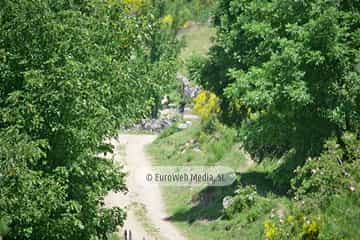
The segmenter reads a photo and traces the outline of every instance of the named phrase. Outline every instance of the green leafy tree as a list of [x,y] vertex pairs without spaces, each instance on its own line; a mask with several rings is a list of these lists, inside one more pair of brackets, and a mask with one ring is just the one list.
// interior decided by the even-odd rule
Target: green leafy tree
[[124,1],[102,1],[98,0],[84,1],[50,0],[35,1],[23,0],[10,1],[2,0],[0,12],[0,214],[0,219],[6,219],[9,230],[4,239],[105,239],[123,223],[125,212],[118,208],[104,208],[102,199],[110,190],[121,191],[125,189],[122,170],[110,160],[97,157],[98,152],[111,151],[111,146],[104,145],[103,140],[115,135],[119,127],[132,122],[149,114],[153,103],[152,96],[161,94],[163,89],[159,86],[165,85],[173,79],[176,68],[166,54],[167,49],[176,49],[176,42],[170,39],[164,43],[158,54],[165,57],[150,61],[152,45],[151,35],[163,34],[159,26],[160,19],[154,17],[155,7],[150,2],[135,9]]
[[335,135],[341,145],[341,136],[343,131],[353,131],[359,126],[360,114],[360,77],[356,67],[356,60],[359,56],[360,38],[360,1],[289,1],[279,0],[269,1],[221,0],[217,9],[215,20],[218,35],[205,65],[201,70],[202,74],[201,82],[204,87],[214,92],[221,97],[225,120],[237,123],[242,126],[242,135],[249,149],[255,152],[262,152],[282,153],[292,148],[296,149],[299,155],[317,155],[321,151],[324,141],[329,137]]

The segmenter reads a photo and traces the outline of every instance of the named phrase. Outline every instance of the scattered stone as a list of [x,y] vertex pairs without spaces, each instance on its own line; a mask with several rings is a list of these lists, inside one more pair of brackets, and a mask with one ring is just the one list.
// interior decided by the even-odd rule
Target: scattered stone
[[[145,119],[141,120],[138,124],[134,124],[133,126],[125,128],[124,130],[133,130],[137,131],[144,130],[154,132],[159,132],[175,123],[179,118],[179,114],[177,111],[176,107],[174,108],[167,108],[160,111],[159,118],[157,119]],[[187,121],[183,123],[179,123],[177,127],[180,129],[185,129],[192,125],[192,121]]]
[[198,86],[192,87],[188,78],[180,74],[179,74],[176,76],[177,80],[178,80],[182,82],[182,92],[184,96],[187,96],[191,98],[195,98],[198,94],[200,90],[200,87]]
[[176,120],[162,119],[142,119],[139,124],[135,124],[132,128],[136,130],[151,130],[149,131],[159,132],[163,129],[168,127]]

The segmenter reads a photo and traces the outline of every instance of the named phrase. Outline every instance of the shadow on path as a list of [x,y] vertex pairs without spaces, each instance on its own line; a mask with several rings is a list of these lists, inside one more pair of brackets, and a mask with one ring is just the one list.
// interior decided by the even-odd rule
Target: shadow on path
[[[207,220],[214,220],[222,217],[223,213],[223,200],[225,196],[231,196],[238,187],[238,184],[234,183],[233,185],[222,187],[207,187],[202,190],[198,193],[193,196],[191,201],[192,207],[189,209],[180,210],[168,218],[168,220],[175,221],[183,221],[191,223],[196,221]],[[244,187],[250,185],[254,185],[257,191],[260,195],[264,197],[270,193],[280,196],[285,196],[287,191],[282,191],[275,188],[273,183],[269,177],[268,173],[252,171],[249,172],[239,173],[238,172],[238,176],[240,176],[240,185]]]

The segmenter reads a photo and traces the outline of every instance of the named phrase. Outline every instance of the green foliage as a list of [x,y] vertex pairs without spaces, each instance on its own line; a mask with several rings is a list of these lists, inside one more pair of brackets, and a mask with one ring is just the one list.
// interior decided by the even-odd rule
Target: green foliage
[[[245,127],[244,140],[257,149],[263,149],[272,146],[269,150],[286,151],[293,148],[305,155],[315,155],[320,153],[324,141],[330,136],[343,131],[353,131],[359,123],[359,74],[355,69],[356,59],[359,55],[359,29],[360,18],[358,1],[345,2],[341,1],[324,2],[315,0],[309,1],[271,1],[221,0],[216,11],[215,22],[217,29],[216,43],[210,52],[207,62],[203,68],[201,81],[203,86],[218,95],[222,101],[222,108],[225,119],[232,123],[241,118]],[[244,112],[232,111],[231,106],[239,102],[252,111],[244,116]],[[251,117],[256,112],[256,118]]]
[[213,116],[209,118],[202,121],[201,122],[201,130],[199,138],[200,141],[205,143],[207,141],[206,137],[211,135],[216,132],[217,129],[220,125],[220,123],[216,117]]
[[320,157],[308,160],[303,167],[298,167],[296,171],[296,175],[292,182],[293,189],[297,198],[300,199],[307,198],[316,200],[315,204],[322,206],[323,204],[325,207],[334,195],[352,192],[360,188],[359,159],[360,159],[359,150],[360,143],[357,139],[355,135],[347,133],[344,137],[347,156],[351,158],[344,162],[344,158],[345,152],[334,140],[328,141],[326,145],[326,151],[322,153]]
[[224,157],[231,149],[234,146],[236,137],[236,133],[233,129],[226,128],[218,124],[216,125],[221,127],[217,127],[217,132],[214,133],[214,138],[209,140],[211,141],[207,145],[207,150],[210,154],[209,160],[207,160],[211,163],[215,163],[219,161],[224,158]]
[[187,71],[188,69],[189,76],[191,80],[198,84],[201,84],[201,77],[202,77],[201,73],[202,69],[206,66],[207,60],[208,59],[204,56],[197,54],[199,55],[193,55],[187,60],[186,65]]
[[[357,239],[360,231],[356,227],[359,223],[360,195],[359,159],[360,89],[359,61],[360,51],[360,1],[286,1],[282,0],[264,1],[236,0],[219,0],[216,10],[214,21],[217,32],[214,44],[207,57],[193,57],[188,65],[190,76],[204,88],[220,98],[221,120],[240,129],[239,135],[245,147],[256,160],[275,159],[267,163],[275,165],[270,170],[241,173],[247,181],[255,183],[259,193],[261,188],[267,188],[261,196],[245,188],[242,193],[234,195],[234,203],[224,212],[229,219],[206,222],[213,227],[214,232],[221,232],[223,238],[236,239],[240,236],[246,239]],[[224,135],[211,117],[193,134],[200,143],[201,148],[206,154],[185,154],[181,159],[190,158],[192,165],[203,161],[214,162],[224,158],[224,149],[230,149],[220,140]],[[266,201],[272,197],[266,194],[270,191],[278,194],[286,192],[287,201],[291,201],[289,209],[277,209],[269,215],[270,219],[264,222],[271,205]],[[255,233],[248,231],[246,235],[234,234],[234,229],[253,229],[261,221],[265,225]],[[169,154],[175,153],[179,146],[175,143]],[[195,225],[194,229],[199,228],[207,229],[205,225]],[[176,162],[179,155],[166,160]],[[170,137],[180,136],[181,132]],[[273,201],[281,201],[276,197]],[[287,192],[291,185],[291,192]],[[235,223],[235,227],[229,226]]]
[[110,160],[95,156],[103,151],[103,140],[117,134],[118,127],[132,122],[149,114],[151,108],[175,78],[176,66],[175,59],[178,49],[174,34],[163,28],[156,1],[143,5],[135,10],[120,1],[68,1],[58,0],[30,1],[26,0],[1,2],[0,18],[0,219],[9,219],[7,239],[105,239],[121,225],[125,217],[124,211],[118,208],[104,208],[102,199],[110,190],[121,191],[125,189],[122,170]]
[[0,219],[0,237],[3,236],[5,236],[9,231],[8,223],[9,225],[9,219],[5,217],[4,217]]
[[255,187],[251,186],[247,186],[243,188],[241,186],[239,189],[235,191],[236,195],[232,198],[230,206],[224,210],[225,214],[226,217],[231,218],[243,211],[243,210],[247,208],[251,208],[255,203],[257,199],[256,199],[258,196]]
[[320,231],[320,227],[319,218],[314,217],[310,218],[302,215],[289,215],[286,220],[282,220],[282,224],[278,222],[269,220],[265,221],[264,226],[264,234],[266,240],[283,240],[287,239],[302,240],[314,240],[318,238]]
[[[307,206],[307,202],[299,204],[294,204],[291,210],[291,213],[281,220],[277,219],[267,220],[265,223],[265,227],[264,232],[266,239],[280,240],[291,239],[312,240],[317,239],[321,240],[334,239],[357,239],[359,232],[359,228],[356,227],[359,222],[358,214],[360,213],[359,200],[359,194],[355,193],[349,194],[335,195],[324,210],[313,206]],[[306,208],[311,211],[303,212],[304,208]]]
[[[160,136],[151,147],[151,154],[158,158],[164,159],[170,165],[181,165],[185,163],[202,165],[212,165],[221,164],[220,161],[232,161],[236,164],[241,163],[243,159],[243,155],[241,151],[239,151],[239,145],[235,146],[236,136],[236,131],[223,125],[215,119],[209,120],[201,123],[195,122],[190,128],[183,130],[179,130],[174,126],[164,131],[165,136]],[[211,122],[212,130],[208,130],[207,122]],[[234,157],[241,161],[233,161],[233,157]],[[168,130],[172,133],[168,134]]]
[[[278,1],[221,0],[217,7],[214,20],[217,31],[216,41],[207,58],[193,60],[189,69],[193,77],[206,89],[215,93],[221,100],[222,120],[240,128],[239,135],[245,147],[255,159],[278,158],[278,167],[268,176],[276,186],[290,186],[290,178],[295,199],[300,201],[293,204],[293,215],[289,221],[282,219],[278,222],[273,221],[265,223],[265,239],[356,239],[357,230],[351,227],[356,220],[348,219],[338,211],[334,211],[334,205],[346,212],[353,208],[356,214],[360,205],[358,201],[359,175],[359,144],[357,132],[360,121],[359,89],[360,79],[358,68],[359,47],[360,1]],[[343,231],[336,223],[349,231]]]
[[359,173],[360,161],[359,149],[360,143],[358,138],[355,134],[345,133],[342,139],[345,145],[343,149],[334,139],[329,140],[325,145],[325,151],[318,157],[307,160],[303,167],[297,167],[296,174],[292,181],[292,186],[294,193],[294,200],[291,209],[291,214],[279,221],[272,221],[267,230],[265,229],[265,235],[273,232],[273,238],[268,239],[297,239],[356,239],[359,233],[358,228],[352,227],[360,223],[356,216],[360,213],[359,190],[360,177]]

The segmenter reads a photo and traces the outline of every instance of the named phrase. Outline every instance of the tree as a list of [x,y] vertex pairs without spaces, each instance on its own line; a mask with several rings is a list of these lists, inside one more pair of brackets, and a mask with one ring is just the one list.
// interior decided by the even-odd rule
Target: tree
[[[152,105],[151,93],[162,94],[158,86],[175,78],[175,66],[163,59],[150,61],[150,34],[160,34],[160,30],[154,31],[160,20],[153,17],[154,6],[147,2],[141,3],[135,11],[133,6],[123,1],[102,1],[98,0],[84,1],[50,0],[35,1],[23,0],[10,1],[3,0],[0,14],[0,219],[8,219],[9,232],[4,239],[105,239],[122,224],[125,216],[124,211],[118,208],[103,208],[103,198],[110,190],[121,191],[125,189],[122,170],[110,160],[97,157],[98,152],[111,151],[111,146],[105,146],[103,139],[116,135],[118,127],[132,122],[148,114]],[[166,41],[163,48],[175,49],[176,41]]]
[[248,148],[254,152],[262,152],[283,153],[294,147],[301,156],[315,155],[319,154],[326,139],[336,134],[340,144],[343,131],[353,131],[359,126],[360,114],[360,75],[355,69],[356,59],[359,55],[360,39],[360,1],[288,1],[280,0],[268,1],[224,0],[219,2],[215,19],[217,34],[214,46],[204,67],[201,81],[204,87],[214,92],[221,97],[223,107],[226,117],[242,126],[242,136]]

